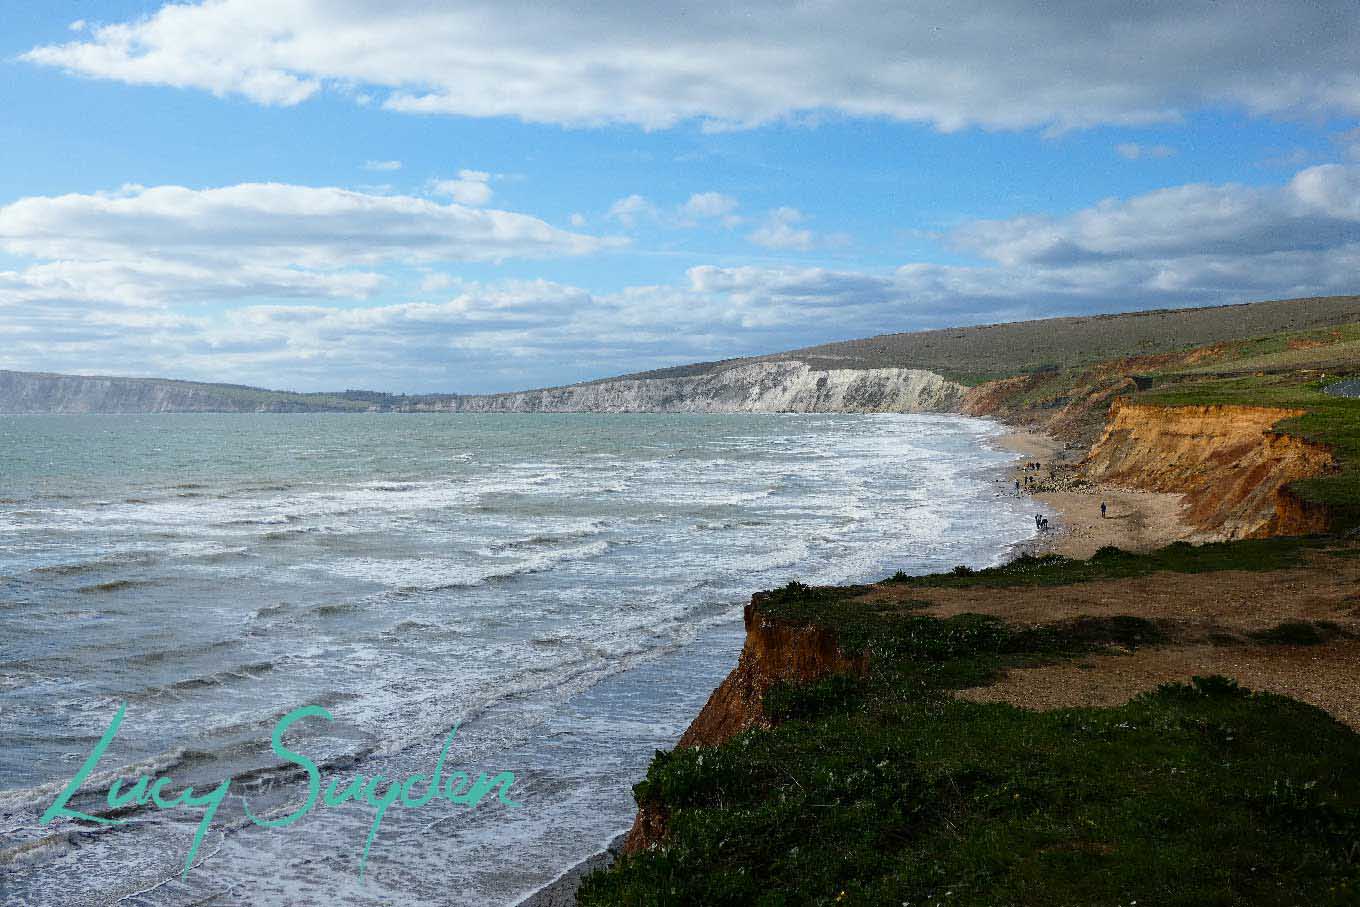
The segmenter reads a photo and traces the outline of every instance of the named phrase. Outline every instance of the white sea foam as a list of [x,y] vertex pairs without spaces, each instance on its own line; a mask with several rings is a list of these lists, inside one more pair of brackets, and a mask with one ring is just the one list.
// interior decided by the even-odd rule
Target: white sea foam
[[[534,846],[570,862],[632,809],[628,789],[655,748],[667,745],[727,668],[741,639],[733,622],[752,591],[785,583],[862,581],[905,570],[988,564],[1032,529],[1032,517],[993,495],[987,472],[1010,458],[977,443],[996,432],[988,423],[937,416],[731,416],[334,418],[291,422],[285,451],[270,416],[202,421],[197,458],[222,458],[216,475],[155,475],[136,457],[86,474],[74,467],[66,499],[1,486],[0,529],[6,531],[0,571],[22,583],[27,637],[0,622],[6,724],[16,742],[0,740],[7,791],[0,794],[0,849],[19,847],[26,856],[8,866],[21,897],[99,879],[139,893],[136,904],[180,904],[246,885],[256,904],[378,903],[383,891],[410,903],[485,903],[530,886],[506,883]],[[298,704],[325,704],[336,720],[308,744],[360,772],[391,774],[425,764],[449,727],[461,720],[460,751],[521,772],[536,785],[515,821],[423,818],[385,824],[367,886],[355,887],[335,841],[363,840],[360,818],[339,813],[287,835],[231,826],[213,840],[221,850],[181,885],[174,855],[186,830],[151,813],[134,830],[84,841],[78,860],[34,825],[38,802],[53,795],[75,766],[51,763],[55,728],[74,741],[100,734],[120,701],[129,702],[127,720],[94,785],[142,767],[201,785],[235,766],[246,743],[264,744],[276,717]],[[432,859],[459,883],[428,886]],[[136,454],[144,440],[131,428],[118,449]]]

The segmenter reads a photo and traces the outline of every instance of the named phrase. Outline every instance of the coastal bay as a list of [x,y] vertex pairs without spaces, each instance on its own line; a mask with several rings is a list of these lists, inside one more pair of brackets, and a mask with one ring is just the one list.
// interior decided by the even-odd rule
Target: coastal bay
[[[643,903],[662,887],[674,904],[742,903],[756,897],[871,904],[949,897],[959,904],[1149,902],[1171,904],[1308,902],[1347,904],[1357,893],[1353,841],[1360,836],[1360,791],[1341,768],[1360,758],[1354,674],[1360,630],[1357,602],[1356,411],[1299,364],[1302,349],[1325,361],[1350,335],[1336,330],[1319,340],[1289,336],[997,380],[970,390],[965,411],[1002,417],[1018,430],[994,441],[1019,456],[994,493],[1053,511],[1049,523],[1003,567],[898,575],[869,585],[813,587],[795,583],[755,595],[745,614],[747,640],[737,663],[671,752],[658,754],[636,791],[640,811],[612,869],[587,875],[577,897],[588,907]],[[1256,806],[1282,789],[1316,790],[1299,809],[1327,812],[1330,824],[1299,824]],[[1256,374],[1262,348],[1291,350],[1287,369]],[[1174,836],[1157,816],[1185,816]]]

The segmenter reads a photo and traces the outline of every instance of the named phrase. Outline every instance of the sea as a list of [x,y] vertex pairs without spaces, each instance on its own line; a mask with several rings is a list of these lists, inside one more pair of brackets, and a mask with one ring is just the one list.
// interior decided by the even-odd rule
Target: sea
[[[953,415],[369,414],[0,415],[0,904],[512,905],[626,829],[635,813],[632,790],[656,750],[669,748],[736,660],[743,639],[742,608],[753,592],[789,583],[843,583],[1000,562],[1034,533],[1033,507],[1008,493],[998,424]],[[515,778],[475,808],[438,798],[418,808],[390,807],[362,858],[378,809],[364,801],[310,809],[288,824],[259,825],[303,811],[310,793],[305,769],[270,746],[279,718],[308,705],[321,707],[279,739],[316,765],[321,782],[429,775],[453,729],[444,770]],[[105,815],[109,784],[166,776],[165,802],[188,784],[205,793],[230,777],[229,794],[203,835],[190,872],[183,869],[204,809],[131,803],[102,823],[40,819],[83,766],[121,708],[122,722],[66,809]]]

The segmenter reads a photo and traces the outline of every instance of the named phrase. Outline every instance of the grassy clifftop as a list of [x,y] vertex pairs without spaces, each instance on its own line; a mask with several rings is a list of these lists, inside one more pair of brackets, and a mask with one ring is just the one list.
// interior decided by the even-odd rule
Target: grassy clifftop
[[[769,687],[762,700],[769,728],[753,728],[718,745],[658,754],[635,796],[666,824],[659,846],[626,856],[610,872],[589,878],[579,897],[583,907],[630,905],[1185,905],[1355,904],[1360,891],[1360,736],[1322,711],[1283,696],[1247,690],[1219,675],[1159,686],[1116,706],[1032,710],[960,696],[1014,673],[1137,661],[1141,654],[1208,646],[1229,664],[1264,646],[1291,651],[1312,642],[1310,658],[1352,659],[1351,649],[1330,650],[1326,641],[1354,634],[1354,625],[1292,620],[1242,636],[1226,625],[1195,628],[1129,614],[1018,624],[980,613],[941,614],[947,596],[984,584],[986,600],[1054,595],[1060,583],[1124,604],[1140,601],[1147,584],[1183,574],[1211,574],[1299,580],[1304,559],[1325,558],[1354,572],[1355,549],[1322,542],[1262,542],[1200,550],[1181,547],[1144,558],[1109,551],[1090,563],[1031,559],[1004,570],[913,579],[872,587],[818,589],[793,585],[760,598],[762,621],[831,629],[845,653],[867,655],[867,672]],[[1282,603],[1270,620],[1292,614]]]
[[972,413],[1037,425],[1064,439],[1088,445],[1102,432],[1113,398],[1161,406],[1268,406],[1301,411],[1304,415],[1279,423],[1274,429],[1331,448],[1339,467],[1336,472],[1297,482],[1290,487],[1302,500],[1327,507],[1340,530],[1360,525],[1360,399],[1324,393],[1324,388],[1360,373],[1360,321],[1301,331],[1289,331],[1235,340],[1224,340],[1171,353],[1127,357],[1011,377],[975,387],[964,407]]
[[1054,319],[881,336],[805,348],[781,355],[805,360],[820,367],[860,368],[889,366],[925,368],[967,384],[1024,374],[1066,369],[1124,357],[1154,355],[1290,332],[1305,332],[1347,324],[1360,324],[1360,295],[1260,302],[1241,305],[1153,311]]
[[[899,575],[872,586],[811,588],[795,584],[755,598],[736,689],[758,689],[758,716],[731,738],[658,754],[635,792],[640,807],[638,847],[610,870],[590,877],[578,895],[582,907],[637,905],[1081,905],[1351,905],[1360,903],[1360,696],[1354,685],[1360,656],[1360,543],[1337,536],[1176,545],[1144,555],[1104,548],[1089,560],[1025,556],[1000,568],[916,577]],[[1111,358],[1074,353],[1065,362],[1021,367],[1022,349],[1002,367],[1005,377],[973,389],[971,411],[1044,427],[1086,444],[1100,433],[1114,397],[1162,407],[1269,406],[1302,412],[1273,428],[1331,448],[1337,469],[1290,485],[1291,492],[1327,507],[1340,531],[1360,525],[1360,399],[1329,395],[1322,388],[1360,373],[1360,319],[1348,312],[1346,321],[1266,332],[1254,321],[1187,345],[1185,334],[1130,356],[1127,345]],[[843,659],[773,649],[771,642],[832,635]],[[759,657],[794,665],[840,665],[812,678],[755,663]]]

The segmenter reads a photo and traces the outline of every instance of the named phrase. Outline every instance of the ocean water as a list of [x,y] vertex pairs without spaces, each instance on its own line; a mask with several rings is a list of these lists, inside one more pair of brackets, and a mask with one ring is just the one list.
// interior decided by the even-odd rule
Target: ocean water
[[[630,824],[632,788],[655,749],[670,746],[733,663],[742,641],[741,609],[753,591],[789,582],[832,583],[997,561],[1033,531],[1033,514],[1005,492],[999,470],[1015,458],[987,444],[1000,428],[982,420],[930,415],[368,415],[0,416],[0,902],[32,904],[512,904]],[[317,762],[324,779],[429,773],[449,729],[459,725],[445,771],[515,772],[512,810],[493,795],[472,810],[437,799],[423,808],[388,811],[359,878],[360,857],[376,811],[365,803],[315,810],[289,827],[259,828],[243,812],[283,817],[303,803],[307,784],[268,747],[278,718],[301,705],[322,705],[335,719],[294,724],[288,746]],[[131,807],[117,826],[38,821],[123,705],[126,719],[70,808],[96,812],[112,779],[167,775],[202,792],[235,778],[186,879],[180,872],[203,810]]]

